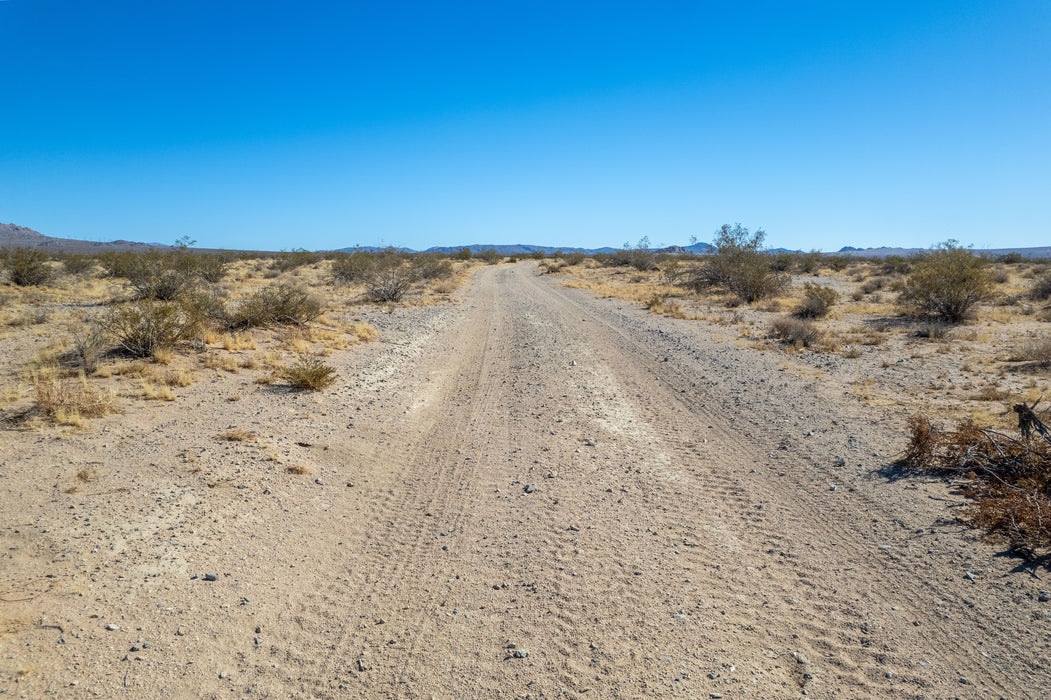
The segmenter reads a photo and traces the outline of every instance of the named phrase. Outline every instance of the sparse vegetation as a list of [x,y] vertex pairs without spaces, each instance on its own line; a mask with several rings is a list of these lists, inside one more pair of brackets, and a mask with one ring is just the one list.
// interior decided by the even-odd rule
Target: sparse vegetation
[[115,306],[99,320],[100,328],[125,352],[136,357],[150,357],[160,350],[169,349],[184,340],[188,339],[197,326],[197,321],[175,302],[142,299],[137,301]]
[[786,344],[799,348],[812,346],[817,340],[819,335],[815,326],[807,321],[791,317],[780,317],[773,320],[770,327],[771,332],[777,339]]
[[803,319],[816,319],[825,318],[838,299],[838,293],[832,288],[808,282],[804,284],[804,297],[799,308],[796,312],[796,316]]
[[241,302],[230,316],[230,327],[237,328],[264,327],[275,324],[300,325],[316,320],[321,314],[321,301],[301,287],[278,283],[260,289]]
[[324,363],[322,359],[316,356],[301,357],[294,365],[283,370],[282,375],[293,388],[318,391],[328,387],[334,383],[336,378],[336,373],[334,368]]
[[766,234],[761,228],[753,233],[739,224],[732,226],[726,224],[718,230],[713,244],[716,250],[703,261],[689,285],[695,289],[721,288],[731,292],[739,302],[750,303],[773,296],[786,290],[789,284],[789,276],[773,269],[769,258],[761,249]]
[[1013,436],[979,426],[969,419],[961,422],[953,432],[937,428],[925,416],[913,416],[908,422],[910,441],[900,464],[905,467],[965,476],[969,482],[963,491],[976,502],[967,515],[973,524],[1006,535],[1015,545],[1044,546],[1051,542],[1051,434],[1031,406],[1023,403],[1013,407],[1019,417],[1018,434]]
[[12,283],[18,286],[39,286],[50,280],[52,273],[47,254],[39,250],[30,248],[0,249],[0,262],[6,271]]
[[935,250],[922,257],[915,263],[899,297],[899,303],[913,316],[931,318],[954,324],[962,322],[977,303],[988,296],[990,288],[990,278],[985,266],[985,261],[951,240],[942,244]]

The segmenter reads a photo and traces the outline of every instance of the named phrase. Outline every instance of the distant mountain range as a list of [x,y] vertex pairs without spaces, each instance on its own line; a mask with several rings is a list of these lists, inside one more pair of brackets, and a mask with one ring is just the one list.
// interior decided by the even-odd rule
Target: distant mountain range
[[[896,247],[860,248],[845,246],[838,251],[839,254],[855,257],[872,257],[881,258],[891,256],[900,256],[905,257],[930,250],[925,248],[900,248]],[[1026,258],[1051,258],[1051,246],[1042,246],[1040,247],[1000,248],[992,249],[974,249],[973,253],[990,256],[997,256],[1011,254],[1018,254]]]
[[[158,243],[145,243],[123,240],[99,242],[50,237],[31,229],[13,224],[0,224],[0,247],[23,247],[38,248],[48,251],[74,253],[95,253],[107,251],[139,251],[170,246]],[[559,251],[566,253],[583,253],[587,255],[615,253],[619,248],[605,247],[591,249],[568,246],[561,247],[526,244],[472,244],[460,246],[434,246],[422,252],[429,253],[454,254],[467,247],[474,255],[490,249],[504,256],[525,256],[540,251],[549,254]],[[860,248],[845,245],[837,254],[859,257],[885,257],[893,255],[906,256],[928,250],[921,248]],[[1040,247],[984,249],[973,251],[985,255],[996,256],[1016,253],[1028,258],[1051,258],[1051,245]],[[676,254],[705,254],[713,250],[713,246],[703,241],[687,246],[670,246],[653,250],[657,252]],[[356,250],[377,251],[385,248],[369,246],[339,248],[336,252],[351,252]],[[197,252],[218,252],[218,249],[207,249],[195,248]],[[769,252],[796,252],[783,248],[776,248]],[[402,252],[421,252],[405,248],[396,248]]]

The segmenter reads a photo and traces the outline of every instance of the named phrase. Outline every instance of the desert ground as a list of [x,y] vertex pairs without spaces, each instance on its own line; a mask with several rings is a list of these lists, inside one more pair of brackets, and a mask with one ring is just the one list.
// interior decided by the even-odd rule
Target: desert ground
[[[825,324],[824,347],[800,350],[767,338],[767,316],[785,311],[682,301],[656,277],[577,265],[548,274],[542,262],[476,266],[462,285],[422,305],[335,304],[311,333],[275,331],[212,339],[202,351],[153,363],[111,363],[91,379],[120,396],[120,412],[88,420],[7,422],[0,436],[0,694],[12,697],[517,698],[593,697],[772,698],[1041,698],[1051,689],[1051,602],[1040,600],[1051,574],[956,517],[967,504],[953,480],[894,467],[906,441],[905,417],[919,409],[944,418],[979,415],[1006,422],[1004,404],[1019,396],[1035,401],[1048,387],[1048,375],[1011,356],[1013,346],[1048,325],[1020,307],[994,309],[950,338],[919,338],[892,320],[880,325],[871,294],[843,304]],[[322,349],[337,381],[322,392],[299,392],[266,376],[297,345]],[[5,330],[3,372],[10,387],[56,339],[52,323]],[[649,311],[627,291],[634,284],[659,297]],[[29,395],[11,388],[4,405],[12,414]],[[55,292],[55,300],[76,312],[77,300]],[[1005,338],[1009,320],[1024,329]],[[824,284],[854,285],[831,275]]]

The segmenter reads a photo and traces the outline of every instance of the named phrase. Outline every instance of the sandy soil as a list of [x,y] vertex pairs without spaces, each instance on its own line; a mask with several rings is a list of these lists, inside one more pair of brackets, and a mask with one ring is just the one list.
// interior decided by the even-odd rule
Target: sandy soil
[[[901,411],[863,403],[843,380],[786,370],[780,358],[714,340],[701,324],[650,315],[641,309],[565,287],[526,263],[480,269],[461,304],[368,312],[382,341],[333,354],[341,381],[321,395],[253,384],[248,374],[220,375],[181,390],[176,403],[140,403],[79,433],[4,431],[0,447],[0,693],[18,697],[564,697],[1045,697],[1050,686],[1051,604],[1037,600],[1048,578],[956,522],[962,498],[942,481],[901,477],[890,465],[902,445]],[[215,437],[236,427],[255,437],[235,443]]]

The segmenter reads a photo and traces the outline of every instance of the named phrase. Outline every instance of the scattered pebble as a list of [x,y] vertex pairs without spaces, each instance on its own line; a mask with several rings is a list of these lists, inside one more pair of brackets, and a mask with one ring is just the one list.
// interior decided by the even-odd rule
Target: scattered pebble
[[219,575],[207,573],[203,575],[203,580],[206,581],[213,582],[219,580]]
[[109,623],[106,627],[107,630],[112,631],[116,631],[120,629],[121,628],[117,625],[113,623]]
[[512,656],[515,658],[527,658],[530,653],[528,649],[518,648],[513,651]]
[[528,494],[535,493],[533,492],[537,491],[537,488],[534,484],[530,484],[524,487],[524,493]]
[[1038,598],[1040,602],[1047,602],[1051,601],[1051,591],[1045,590],[1041,590]]

